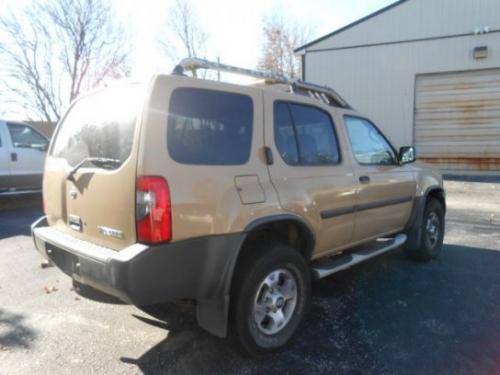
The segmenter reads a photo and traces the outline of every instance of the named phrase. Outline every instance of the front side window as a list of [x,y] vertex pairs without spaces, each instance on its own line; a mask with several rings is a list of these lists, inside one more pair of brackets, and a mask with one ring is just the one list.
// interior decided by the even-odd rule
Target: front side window
[[311,106],[278,101],[274,105],[274,128],[276,145],[281,156],[286,163],[290,165],[301,165],[312,166],[331,165],[338,164],[340,160],[339,148],[332,121],[329,115],[321,109]]
[[355,159],[361,164],[370,165],[391,165],[396,163],[396,156],[394,150],[377,128],[366,119],[349,116],[344,117],[347,132]]
[[45,137],[44,137],[30,127],[25,125],[13,123],[7,123],[7,125],[11,138],[14,147],[19,148],[23,148],[46,149],[48,142]]
[[167,145],[170,156],[179,163],[205,165],[239,165],[247,162],[250,154],[253,118],[253,103],[250,97],[240,94],[212,90],[192,88],[177,88],[172,93],[170,100],[167,129]]

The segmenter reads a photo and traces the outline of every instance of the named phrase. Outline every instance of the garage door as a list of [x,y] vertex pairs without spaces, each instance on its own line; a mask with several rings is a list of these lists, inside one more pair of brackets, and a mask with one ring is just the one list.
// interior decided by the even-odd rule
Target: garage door
[[419,158],[439,165],[442,169],[453,170],[469,170],[496,171],[500,170],[500,69],[425,75],[419,75],[416,79],[415,122],[415,144]]

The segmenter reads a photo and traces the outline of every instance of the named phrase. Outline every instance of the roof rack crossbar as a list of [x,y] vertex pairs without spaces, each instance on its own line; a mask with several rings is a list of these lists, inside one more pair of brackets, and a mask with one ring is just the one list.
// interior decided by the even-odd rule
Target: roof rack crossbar
[[185,58],[173,69],[173,74],[183,75],[185,71],[195,71],[199,69],[213,70],[221,72],[236,74],[262,79],[268,84],[286,84],[290,86],[292,92],[310,96],[327,104],[347,108],[351,108],[349,104],[334,90],[326,86],[322,86],[295,79],[288,78],[288,77],[267,72],[242,68],[198,58]]

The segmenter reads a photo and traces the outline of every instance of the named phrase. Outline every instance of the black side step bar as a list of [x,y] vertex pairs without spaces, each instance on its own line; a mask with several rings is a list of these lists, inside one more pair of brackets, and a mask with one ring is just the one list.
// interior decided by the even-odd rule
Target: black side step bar
[[359,248],[359,250],[355,250],[344,255],[335,256],[329,261],[313,266],[313,274],[316,279],[322,278],[351,267],[357,264],[396,248],[402,245],[406,242],[407,238],[406,234],[397,234],[394,238],[384,239],[380,239],[376,241],[364,248]]

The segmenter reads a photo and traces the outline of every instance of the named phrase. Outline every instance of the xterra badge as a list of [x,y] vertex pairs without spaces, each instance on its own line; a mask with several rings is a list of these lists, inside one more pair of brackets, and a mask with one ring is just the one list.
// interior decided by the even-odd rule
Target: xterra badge
[[124,236],[123,231],[107,227],[101,226],[96,227],[98,228],[99,233],[105,236],[121,239],[123,239]]

